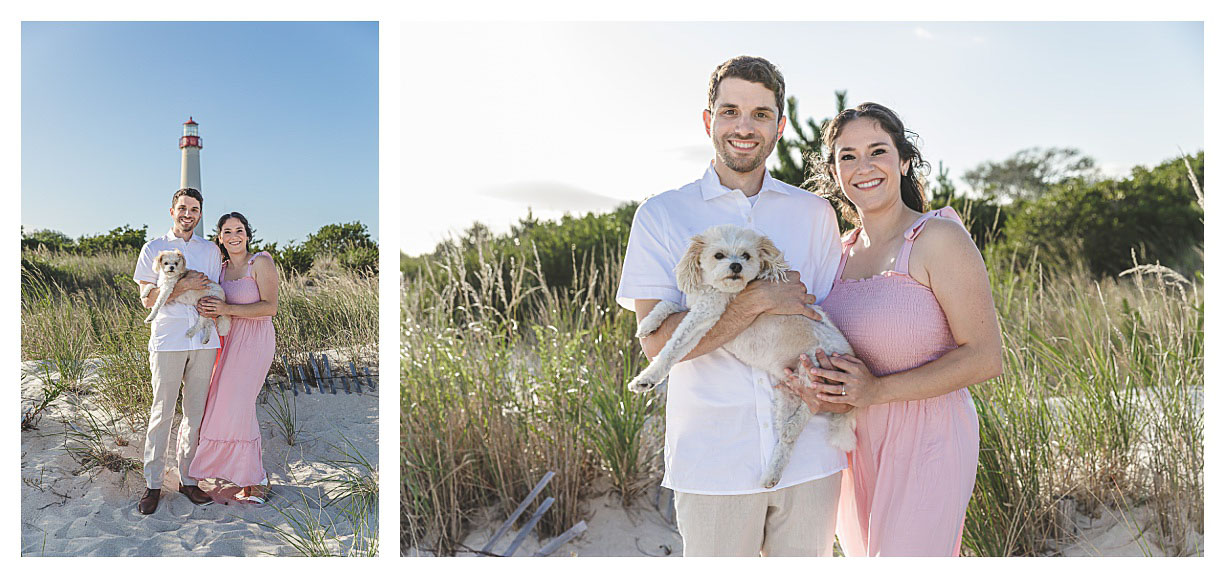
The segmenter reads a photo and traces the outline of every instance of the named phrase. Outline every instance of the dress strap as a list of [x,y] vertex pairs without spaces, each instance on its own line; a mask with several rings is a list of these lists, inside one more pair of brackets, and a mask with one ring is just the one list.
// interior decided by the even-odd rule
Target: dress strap
[[271,259],[271,255],[265,251],[261,251],[249,257],[246,268],[245,276],[250,277],[251,275],[250,267],[254,262],[257,257],[261,255],[268,255]]
[[909,258],[915,240],[932,217],[940,217],[952,219],[962,224],[961,220],[955,209],[947,206],[923,214],[906,230],[902,247],[895,263],[894,270],[899,273],[909,275]]
[[856,228],[844,235],[841,241],[842,245],[840,260],[836,274],[834,278],[836,282],[841,280],[843,271],[847,260],[849,249],[855,243],[862,228]]

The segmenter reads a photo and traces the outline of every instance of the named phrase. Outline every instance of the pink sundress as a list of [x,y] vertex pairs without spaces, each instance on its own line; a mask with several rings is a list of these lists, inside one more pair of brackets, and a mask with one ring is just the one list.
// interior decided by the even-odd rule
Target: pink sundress
[[[223,339],[213,371],[202,424],[197,453],[188,474],[195,479],[220,478],[241,486],[257,485],[266,480],[266,473],[262,465],[262,443],[256,411],[256,399],[270,368],[275,353],[275,336],[271,317],[235,317],[228,336]],[[227,262],[223,264],[221,284],[228,304],[248,304],[258,302],[261,298],[257,284],[250,272],[251,265],[262,252],[248,259],[245,276],[232,281],[224,281]]]
[[[857,412],[857,449],[850,454],[849,468],[844,470],[836,533],[844,552],[850,556],[958,556],[965,514],[975,482],[979,445],[978,419],[969,391],[964,388],[934,398],[870,406]],[[860,280],[842,280],[843,266],[860,230],[856,229],[844,239],[843,255],[833,287],[821,306],[843,332],[859,358],[876,377],[900,372],[928,363],[957,347],[942,309],[931,290],[908,275],[908,260],[914,242],[931,216],[959,219],[951,207],[925,213],[908,229],[893,271]]]

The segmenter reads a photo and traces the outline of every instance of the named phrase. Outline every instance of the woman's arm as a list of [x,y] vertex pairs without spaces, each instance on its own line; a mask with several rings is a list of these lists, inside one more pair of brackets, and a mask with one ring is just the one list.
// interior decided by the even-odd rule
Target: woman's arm
[[248,304],[229,304],[214,298],[208,298],[202,299],[200,309],[204,314],[221,315],[228,315],[240,317],[255,317],[274,316],[277,312],[277,307],[279,280],[276,268],[271,257],[264,255],[258,255],[252,266],[252,275],[259,289],[261,300],[257,302]]
[[[1002,341],[985,264],[971,238],[958,223],[933,218],[915,244],[911,258],[910,268],[915,279],[928,285],[942,308],[957,346],[939,358],[916,368],[882,377],[874,377],[861,360],[850,356],[832,356],[830,361],[837,370],[812,367],[811,363],[803,364],[811,376],[824,378],[834,384],[813,383],[814,397],[822,401],[846,403],[858,407],[900,401],[920,400],[938,396],[996,377],[1002,373]],[[845,385],[846,395],[838,395]]]

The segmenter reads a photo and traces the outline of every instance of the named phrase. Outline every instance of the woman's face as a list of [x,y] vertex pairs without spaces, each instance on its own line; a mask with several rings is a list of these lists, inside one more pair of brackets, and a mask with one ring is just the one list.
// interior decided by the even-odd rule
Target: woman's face
[[248,233],[241,220],[232,217],[226,220],[222,225],[220,233],[220,238],[222,243],[226,248],[227,253],[233,254],[245,252],[247,248],[247,243],[249,239]]
[[909,160],[903,163],[890,135],[881,128],[875,119],[867,118],[858,118],[847,123],[834,143],[834,156],[836,173],[843,192],[861,213],[887,207],[892,203],[901,202],[901,177],[909,171]]

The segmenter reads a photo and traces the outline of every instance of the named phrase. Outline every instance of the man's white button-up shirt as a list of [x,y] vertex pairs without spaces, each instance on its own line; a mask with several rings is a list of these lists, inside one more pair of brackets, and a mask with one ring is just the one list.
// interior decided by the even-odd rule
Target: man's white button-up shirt
[[[171,231],[164,236],[150,240],[142,247],[133,277],[135,281],[157,282],[158,275],[153,269],[153,261],[161,251],[178,249],[184,254],[187,268],[201,272],[215,282],[220,282],[221,266],[221,254],[219,248],[213,243],[194,235],[187,241],[182,240]],[[152,322],[148,351],[183,351],[218,348],[220,344],[215,328],[209,329],[209,344],[202,343],[206,333],[202,332],[188,338],[186,333],[196,322],[199,315],[194,307],[185,304],[166,302]]]
[[[659,299],[684,304],[684,296],[676,286],[674,269],[693,237],[714,225],[730,223],[760,231],[773,241],[819,303],[827,296],[837,271],[841,249],[836,218],[830,203],[817,195],[776,180],[766,173],[757,201],[751,204],[741,191],[723,187],[712,165],[700,180],[650,198],[637,209],[631,229],[616,302],[632,311],[635,299]],[[771,411],[772,379],[766,372],[752,369],[721,348],[700,357],[677,364],[669,375],[665,415],[664,486],[677,491],[699,494],[745,494],[766,491],[759,483],[775,444]],[[827,443],[827,419],[816,415],[801,434],[777,489],[832,475],[846,467],[846,457]]]

